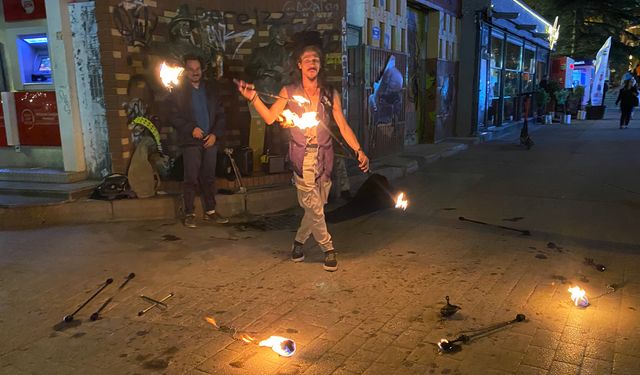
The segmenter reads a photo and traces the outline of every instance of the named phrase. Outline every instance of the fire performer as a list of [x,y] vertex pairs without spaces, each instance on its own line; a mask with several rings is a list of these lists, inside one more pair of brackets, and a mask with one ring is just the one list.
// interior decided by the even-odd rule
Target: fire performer
[[202,62],[200,58],[194,55],[186,55],[184,59],[184,66],[187,79],[179,86],[172,91],[172,124],[175,128],[182,151],[184,167],[183,197],[185,214],[184,225],[190,228],[196,228],[194,202],[198,186],[203,198],[204,219],[214,221],[219,224],[227,223],[228,219],[221,216],[215,211],[215,174],[218,146],[217,141],[223,134],[225,123],[224,109],[214,86],[203,79]]
[[[331,236],[327,230],[324,211],[330,189],[334,155],[331,136],[328,126],[332,114],[344,139],[357,155],[360,169],[366,172],[369,168],[369,160],[363,151],[354,133],[348,124],[342,112],[340,94],[325,83],[321,69],[322,51],[317,45],[308,45],[302,48],[297,60],[297,66],[300,71],[299,81],[284,87],[280,92],[279,97],[269,109],[261,100],[253,85],[242,81],[237,82],[239,91],[253,106],[268,125],[280,120],[285,108],[301,119],[304,113],[317,112],[320,126],[296,127],[288,121],[281,121],[281,126],[290,128],[289,156],[292,166],[299,204],[304,210],[304,215],[293,244],[291,258],[294,262],[304,261],[303,245],[312,233],[325,255],[323,268],[331,272],[337,270],[337,259]],[[305,98],[295,102],[294,97]]]

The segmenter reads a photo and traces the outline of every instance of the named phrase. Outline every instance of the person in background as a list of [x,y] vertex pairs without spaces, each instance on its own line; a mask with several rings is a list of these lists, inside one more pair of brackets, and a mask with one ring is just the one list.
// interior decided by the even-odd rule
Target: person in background
[[620,120],[620,129],[627,129],[631,118],[631,114],[634,107],[638,105],[638,101],[637,90],[632,85],[632,81],[627,79],[623,88],[619,92],[618,98],[615,103],[616,105],[620,104],[621,115]]
[[183,58],[186,78],[171,94],[172,108],[171,120],[173,126],[176,130],[178,141],[182,150],[184,169],[183,196],[185,217],[184,225],[189,228],[196,228],[194,203],[197,189],[199,189],[204,202],[204,220],[212,220],[219,224],[229,223],[228,219],[221,216],[216,212],[215,191],[215,174],[217,159],[218,141],[224,132],[225,124],[224,108],[218,96],[218,90],[213,84],[203,79],[202,61],[197,55],[188,55]]

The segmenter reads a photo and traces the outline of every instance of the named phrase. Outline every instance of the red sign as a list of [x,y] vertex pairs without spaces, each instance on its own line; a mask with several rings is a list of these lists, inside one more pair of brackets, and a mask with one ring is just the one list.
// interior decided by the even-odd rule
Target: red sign
[[39,19],[46,18],[45,0],[2,0],[4,12],[5,21],[8,22]]
[[59,123],[55,91],[41,91],[33,92],[19,92],[15,93],[15,103],[18,120],[19,139],[21,145],[48,146],[61,146]]
[[4,116],[3,111],[2,102],[0,99],[0,147],[4,147],[8,146],[6,137],[6,133],[4,121]]

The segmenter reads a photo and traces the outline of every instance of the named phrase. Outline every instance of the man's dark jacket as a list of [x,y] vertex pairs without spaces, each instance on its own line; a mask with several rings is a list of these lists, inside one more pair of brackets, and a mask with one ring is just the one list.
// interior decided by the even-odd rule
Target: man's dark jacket
[[[173,89],[170,99],[171,111],[171,122],[177,133],[177,141],[180,146],[201,146],[204,141],[192,137],[192,133],[197,124],[192,106],[192,87],[190,82],[186,79],[182,81],[181,85]],[[205,85],[209,118],[209,134],[214,134],[216,137],[216,143],[218,145],[224,133],[226,124],[225,119],[224,108],[220,99],[217,94],[220,89],[213,83],[204,80],[200,83]]]

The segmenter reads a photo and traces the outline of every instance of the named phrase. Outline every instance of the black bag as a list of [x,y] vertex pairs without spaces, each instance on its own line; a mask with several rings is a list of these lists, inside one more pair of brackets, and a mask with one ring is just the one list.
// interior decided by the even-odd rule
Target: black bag
[[234,149],[233,156],[240,172],[241,176],[251,176],[253,173],[253,150],[248,147],[239,147]]
[[216,177],[225,178],[230,181],[234,181],[235,177],[232,166],[229,156],[225,154],[222,150],[219,150],[217,154],[216,171]]
[[132,198],[136,198],[135,193],[131,190],[127,176],[120,174],[112,174],[105,177],[102,183],[96,187],[90,197],[91,199],[110,200]]

